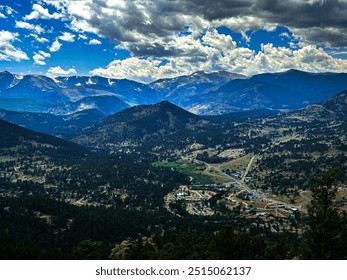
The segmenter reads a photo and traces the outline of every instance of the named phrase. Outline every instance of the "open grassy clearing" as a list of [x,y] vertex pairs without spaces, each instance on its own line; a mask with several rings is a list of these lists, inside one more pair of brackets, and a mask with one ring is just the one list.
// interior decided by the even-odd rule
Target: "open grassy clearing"
[[230,179],[224,176],[220,175],[218,174],[220,173],[215,173],[211,170],[210,172],[203,173],[210,177],[213,181],[213,183],[217,184],[221,184],[230,182]]
[[183,162],[156,162],[152,165],[156,167],[161,167],[172,168],[189,176],[193,178],[192,183],[195,184],[211,184],[216,183],[217,178],[216,180],[215,178],[204,174],[202,174],[202,172],[197,170],[198,165],[196,165],[191,163]]

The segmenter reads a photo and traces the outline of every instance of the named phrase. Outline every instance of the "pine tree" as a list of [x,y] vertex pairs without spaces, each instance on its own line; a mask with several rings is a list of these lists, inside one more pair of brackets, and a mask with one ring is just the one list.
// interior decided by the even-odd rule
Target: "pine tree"
[[347,245],[346,216],[341,213],[336,205],[335,200],[337,189],[334,185],[336,170],[330,170],[311,186],[312,198],[311,203],[308,208],[308,228],[304,234],[303,243],[302,258],[307,259],[347,259]]

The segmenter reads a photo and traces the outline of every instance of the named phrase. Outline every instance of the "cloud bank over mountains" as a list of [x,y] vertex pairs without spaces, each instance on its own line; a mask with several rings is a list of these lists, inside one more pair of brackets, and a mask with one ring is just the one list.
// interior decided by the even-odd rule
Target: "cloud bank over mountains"
[[[54,60],[53,53],[58,53],[64,45],[93,47],[104,53],[110,52],[107,63],[97,65],[80,67],[88,70],[90,74],[116,78],[127,78],[146,82],[165,77],[171,77],[203,70],[208,72],[222,70],[249,75],[258,73],[283,71],[293,68],[313,72],[347,72],[347,66],[347,0],[311,0],[305,1],[285,0],[216,0],[212,2],[205,0],[137,0],[133,1],[119,0],[39,0],[19,15],[14,6],[0,6],[0,20],[15,16],[16,30],[11,31],[12,37],[6,41],[0,39],[0,59],[24,60],[30,55],[21,49],[12,45],[12,50],[18,53],[10,55],[11,42],[19,39],[17,34],[24,29],[31,33],[31,37],[43,42],[41,49],[31,50],[37,65],[53,67],[61,66],[49,64],[49,59]],[[45,59],[37,59],[41,52],[51,52],[52,57],[45,56]],[[78,71],[79,65],[69,65],[75,67]],[[20,1],[17,6],[19,12]]]

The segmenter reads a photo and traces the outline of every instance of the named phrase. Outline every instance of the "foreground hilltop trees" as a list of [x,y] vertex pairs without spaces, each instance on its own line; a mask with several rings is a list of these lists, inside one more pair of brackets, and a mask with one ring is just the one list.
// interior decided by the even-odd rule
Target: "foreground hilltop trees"
[[346,213],[341,213],[338,208],[334,200],[337,193],[337,189],[334,185],[334,179],[336,174],[336,170],[330,170],[311,187],[312,195],[312,200],[310,205],[308,208],[308,228],[304,234],[304,241],[302,258],[307,259],[346,259],[347,255],[347,220]]

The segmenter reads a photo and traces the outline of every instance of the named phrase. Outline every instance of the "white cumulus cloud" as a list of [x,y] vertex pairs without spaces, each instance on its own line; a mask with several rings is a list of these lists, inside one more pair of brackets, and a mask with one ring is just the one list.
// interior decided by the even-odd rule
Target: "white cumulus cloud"
[[33,57],[34,63],[38,65],[46,65],[45,59],[46,61],[46,59],[51,57],[51,55],[50,54],[43,51],[38,51],[40,52],[35,53]]
[[243,74],[249,76],[261,73],[272,72],[279,72],[291,69],[298,69],[310,72],[347,72],[347,61],[334,58],[328,54],[321,48],[309,45],[297,50],[283,47],[275,47],[271,44],[262,45],[261,50],[257,53],[249,48],[231,48],[225,51],[221,56],[220,45],[217,44],[218,48],[202,46],[199,48],[201,53],[205,51],[210,53],[208,59],[191,58],[184,56],[172,58],[168,57],[163,60],[155,58],[148,59],[134,58],[130,58],[123,60],[116,60],[112,62],[105,68],[98,68],[90,72],[93,75],[98,75],[110,78],[125,78],[145,83],[162,78],[170,78],[182,75],[186,75],[198,71],[212,72],[218,70],[223,70],[235,73]]
[[33,4],[33,8],[32,6],[33,11],[28,15],[27,14],[24,18],[25,20],[40,19],[58,19],[62,17],[62,14],[56,13],[50,14],[48,9],[43,8],[41,5],[37,4]]
[[8,6],[4,6],[0,5],[0,18],[8,18],[6,17],[11,15],[15,12],[12,8]]
[[161,62],[160,60],[153,59],[153,60],[134,58],[129,58],[124,60],[116,60],[112,62],[105,68],[99,68],[94,70],[89,74],[113,78],[121,79],[125,78],[141,82],[148,82],[152,81],[154,77],[158,75],[158,68]]
[[41,26],[28,23],[29,22],[20,21],[16,21],[15,27],[18,28],[30,30],[34,31],[39,34],[43,33],[44,31],[44,30]]
[[9,6],[5,6],[6,13],[9,15],[11,15],[15,13],[16,13],[16,11],[10,7]]
[[59,36],[59,39],[63,41],[70,42],[74,42],[75,40],[75,35],[71,33],[67,32],[63,32],[63,35]]
[[48,43],[49,41],[48,39],[44,37],[40,37],[36,34],[30,34],[30,36],[32,36],[37,42],[42,43]]
[[47,43],[50,41],[46,38],[42,37],[37,37],[39,38],[36,38],[39,43]]
[[101,45],[102,44],[101,41],[100,41],[96,39],[92,39],[89,41],[89,45]]
[[55,66],[57,67],[50,67],[47,72],[47,75],[52,76],[59,76],[76,75],[77,73],[77,71],[73,68],[71,68],[67,70],[62,69],[60,66]]
[[80,40],[87,40],[88,38],[86,35],[80,34],[78,36],[79,41]]
[[50,48],[49,47],[50,52],[55,52],[59,51],[62,45],[57,38],[52,44]]
[[29,60],[29,59],[26,53],[20,49],[14,46],[13,43],[18,40],[19,33],[10,33],[12,32],[2,30],[1,32],[0,30],[0,61],[8,61],[15,60],[13,61]]

